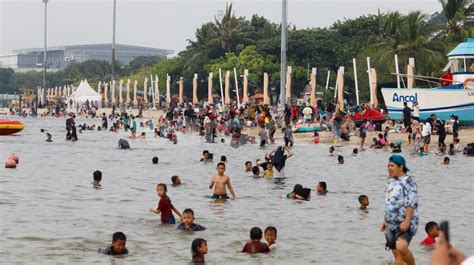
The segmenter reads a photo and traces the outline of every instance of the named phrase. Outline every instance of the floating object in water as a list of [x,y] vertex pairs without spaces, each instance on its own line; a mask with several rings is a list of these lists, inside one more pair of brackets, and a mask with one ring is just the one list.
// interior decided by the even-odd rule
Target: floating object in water
[[18,156],[14,153],[12,153],[9,157],[8,159],[10,159],[14,160],[16,164],[19,164],[19,160]]
[[305,127],[307,126],[303,125],[295,130],[294,133],[310,132],[319,131],[320,131],[320,127],[319,125],[311,124],[309,125],[311,126]]
[[16,168],[16,164],[17,165],[15,161],[15,160],[9,158],[9,160],[8,158],[5,162],[5,168],[13,169]]
[[13,120],[0,120],[0,135],[9,135],[22,131],[24,128],[24,126],[21,122]]

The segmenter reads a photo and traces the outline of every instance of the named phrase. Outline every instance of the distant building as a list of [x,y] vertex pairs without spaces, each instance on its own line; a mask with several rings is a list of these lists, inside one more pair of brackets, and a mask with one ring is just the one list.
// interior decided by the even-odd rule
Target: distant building
[[[63,69],[73,62],[79,63],[93,59],[111,62],[112,53],[111,44],[86,44],[82,45],[74,45],[47,47],[46,58],[47,69],[52,70],[58,70]],[[43,69],[43,59],[44,55],[43,48],[29,48],[13,50],[13,54],[4,55],[0,55],[0,68],[11,68],[16,71],[33,70],[39,70]],[[121,44],[115,44],[116,60],[123,64],[128,65],[135,57],[144,56],[153,56],[166,57],[175,52],[172,50],[161,49]]]

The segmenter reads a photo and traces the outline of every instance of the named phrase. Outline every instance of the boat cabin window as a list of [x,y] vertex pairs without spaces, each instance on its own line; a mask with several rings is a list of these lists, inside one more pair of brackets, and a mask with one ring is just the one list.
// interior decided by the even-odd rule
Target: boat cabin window
[[455,58],[450,60],[451,64],[451,72],[463,72],[465,71],[464,62],[464,58]]
[[474,58],[466,58],[466,66],[468,67],[466,67],[468,72],[474,72]]

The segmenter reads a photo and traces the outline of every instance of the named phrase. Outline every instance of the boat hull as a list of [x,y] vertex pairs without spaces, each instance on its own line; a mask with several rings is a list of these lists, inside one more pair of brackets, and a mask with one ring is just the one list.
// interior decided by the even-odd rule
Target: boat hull
[[474,89],[460,89],[451,87],[451,88],[416,89],[382,88],[382,93],[388,113],[391,119],[397,120],[401,120],[402,117],[403,103],[407,102],[410,108],[414,102],[418,102],[420,109],[420,119],[427,119],[431,114],[436,114],[437,118],[443,120],[449,120],[452,114],[458,116],[460,121],[461,125],[474,126]]
[[22,131],[24,128],[24,126],[21,122],[13,120],[0,120],[0,135],[9,135]]

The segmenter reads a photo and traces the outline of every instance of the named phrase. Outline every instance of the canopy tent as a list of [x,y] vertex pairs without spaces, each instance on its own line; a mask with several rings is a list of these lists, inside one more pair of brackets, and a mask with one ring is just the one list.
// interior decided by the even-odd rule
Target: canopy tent
[[85,78],[76,89],[67,100],[68,100],[68,102],[72,100],[73,104],[82,104],[86,102],[87,100],[91,103],[93,102],[97,102],[100,108],[101,106],[102,100],[102,96],[92,88],[89,84]]

